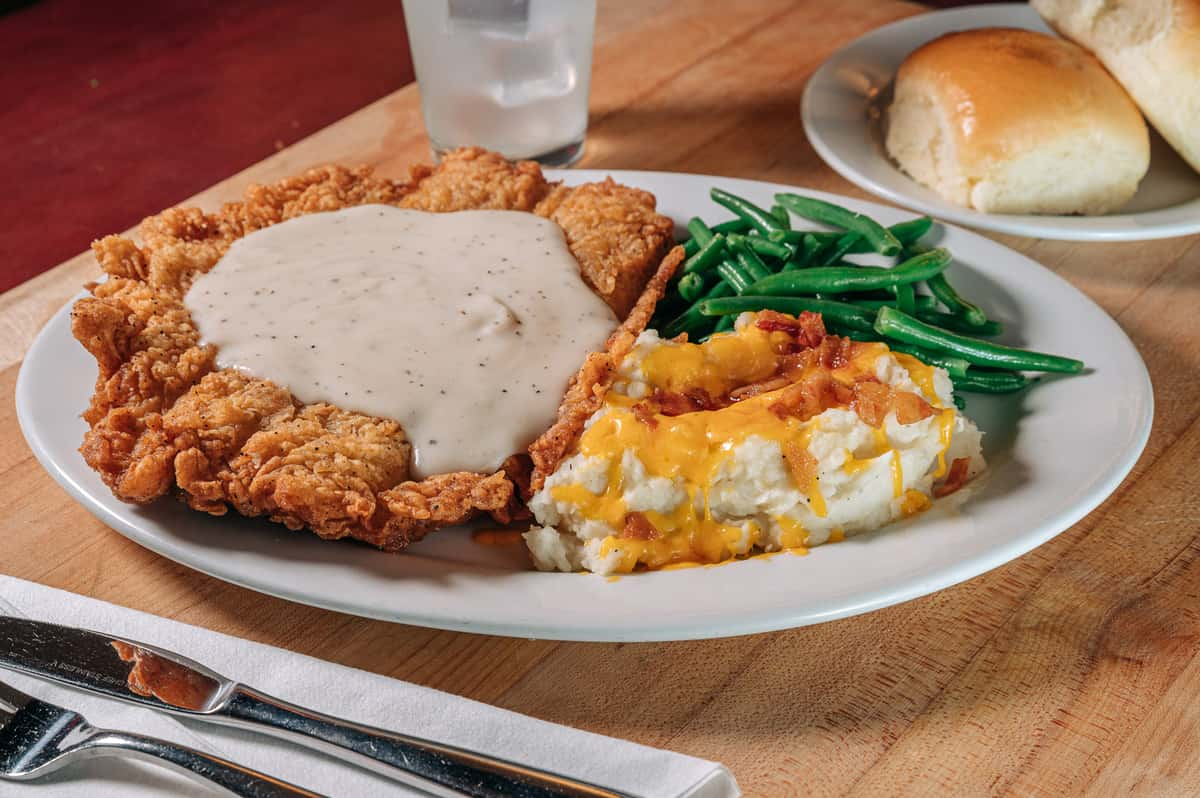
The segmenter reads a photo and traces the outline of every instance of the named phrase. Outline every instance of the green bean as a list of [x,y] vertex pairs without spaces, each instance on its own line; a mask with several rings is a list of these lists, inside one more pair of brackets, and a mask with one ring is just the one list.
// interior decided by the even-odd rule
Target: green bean
[[760,256],[786,261],[792,257],[793,249],[784,244],[775,242],[768,238],[758,235],[743,236],[744,243]]
[[903,245],[908,246],[915,243],[931,229],[933,222],[932,218],[927,215],[892,225],[888,229]]
[[[848,295],[842,301],[861,300],[876,300],[885,302],[887,304],[894,304],[895,300],[894,294],[888,289],[879,289],[879,290],[860,292]],[[874,308],[878,309],[879,305]]]
[[727,258],[716,266],[717,272],[725,282],[731,286],[734,292],[740,295],[745,293],[753,282],[738,264]]
[[704,278],[699,274],[692,273],[683,275],[679,281],[677,287],[679,295],[686,301],[690,303],[695,301],[701,297],[705,290]]
[[740,217],[736,217],[712,226],[711,228],[714,234],[719,233],[727,234],[732,233],[745,233],[749,231],[752,226],[746,219]]
[[891,269],[872,267],[821,267],[795,271],[777,273],[757,282],[751,288],[750,293],[783,296],[821,292],[840,293],[874,290],[924,280],[942,271],[949,265],[950,255],[945,249],[936,249],[913,258]]
[[726,237],[722,234],[716,234],[709,239],[696,254],[690,257],[683,265],[682,274],[689,275],[694,273],[701,274],[712,270],[725,255]]
[[846,231],[859,233],[871,247],[873,251],[886,255],[897,255],[902,247],[901,243],[893,233],[869,217],[818,199],[787,193],[780,193],[775,196],[775,201],[799,216],[839,227]]
[[956,391],[963,391],[979,393],[1010,393],[1021,390],[1034,381],[1013,371],[1002,371],[978,370],[973,367],[964,375],[958,376],[952,375],[952,380]]
[[909,355],[928,365],[940,367],[946,370],[955,381],[968,373],[979,374],[979,368],[971,365],[966,359],[942,352],[887,339],[872,330],[868,332],[840,324],[831,318],[827,324],[827,329],[832,333],[858,341],[886,341],[888,348],[893,351]]
[[[816,244],[823,246],[831,246],[848,233],[841,231],[829,231],[809,230],[805,231],[792,230],[773,234],[780,242],[794,245],[801,244],[806,237],[814,238]],[[861,253],[874,251],[855,233],[857,237],[855,243],[848,252],[853,253]]]
[[727,296],[733,293],[733,289],[726,281],[718,281],[702,299],[694,303],[666,324],[659,328],[664,338],[672,338],[683,332],[691,332],[709,323],[709,318],[703,315],[699,309],[699,304],[707,299],[713,299]]
[[831,233],[823,231],[805,230],[794,230],[777,231],[769,235],[782,243],[797,244],[801,244],[806,237],[815,237],[821,244],[828,240],[834,240],[842,234],[840,233]]
[[867,332],[838,324],[829,319],[826,323],[826,329],[829,334],[851,339],[858,342],[875,342],[881,339],[874,331]]
[[736,235],[730,235],[730,245],[740,267],[752,281],[760,280],[771,274],[771,270],[769,270],[759,256],[749,246],[744,236]]
[[850,232],[842,235],[834,242],[832,246],[828,246],[827,251],[822,254],[817,263],[818,266],[831,266],[838,263],[844,256],[850,252],[855,244],[863,238],[857,233]]
[[[886,299],[861,299],[854,296],[843,300],[852,304],[875,311],[884,306],[893,306],[896,301],[894,297]],[[932,296],[920,294],[915,296],[915,304],[919,317],[920,312],[936,310],[937,300]]]
[[953,377],[962,377],[969,373],[968,369],[970,365],[968,361],[962,358],[895,341],[888,341],[888,347],[893,351],[909,355],[928,365],[935,366],[945,369]]
[[736,256],[739,264],[749,277],[753,281],[764,278],[772,273],[763,260],[749,246],[744,246],[736,251]]
[[770,212],[776,219],[779,223],[782,230],[791,230],[791,225],[790,214],[783,206],[776,204],[771,207]]
[[[947,308],[950,313],[961,318],[961,323],[951,328],[961,330],[964,324],[968,331],[987,327],[989,322],[985,313],[977,306],[963,298],[950,283],[944,274],[930,279],[927,284],[932,294],[940,300]],[[918,253],[928,250],[918,244],[912,244],[906,251]]]
[[677,291],[671,290],[666,293],[656,306],[654,314],[648,325],[651,328],[661,330],[672,320],[688,307],[682,300]]
[[1015,348],[979,340],[931,325],[890,307],[879,309],[875,322],[875,330],[888,338],[960,356],[976,365],[1036,371],[1075,373],[1082,371],[1084,365],[1080,360]]
[[806,234],[801,245],[802,260],[799,266],[807,268],[813,265],[814,261],[822,246],[822,242],[820,238],[812,234]]
[[927,283],[930,290],[947,308],[951,313],[960,316],[969,327],[976,328],[983,327],[988,323],[988,317],[980,308],[962,297],[958,293],[942,274],[929,279]]
[[[750,225],[744,220],[740,218],[735,218],[715,225],[708,229],[711,234],[715,234],[742,233],[749,229]],[[693,237],[682,243],[684,244],[686,257],[691,257],[697,253],[702,244]]]
[[745,220],[754,228],[765,235],[773,231],[783,229],[778,220],[769,212],[747,200],[717,187],[713,187],[710,191],[711,199]]
[[[931,229],[933,221],[930,217],[924,216],[893,225],[887,228],[904,246],[912,246]],[[805,235],[814,235],[823,243],[834,241],[844,234],[843,232],[787,230],[781,234],[780,243],[799,244]],[[875,251],[870,243],[860,237],[853,247],[849,250],[849,254],[861,254]]]
[[687,224],[687,228],[690,234],[700,247],[702,247],[709,243],[715,234],[701,218],[697,217],[692,217]]
[[895,306],[902,311],[910,315],[914,315],[916,311],[916,304],[915,293],[912,284],[899,284],[890,288],[895,296]]
[[929,324],[949,330],[974,336],[993,337],[999,335],[1003,332],[1003,326],[999,322],[988,320],[981,327],[970,327],[961,316],[934,310],[926,310],[918,309],[917,314],[910,314]]
[[874,330],[871,312],[845,303],[802,297],[752,296],[743,295],[738,297],[707,299],[700,303],[700,312],[707,316],[735,316],[743,312],[754,312],[762,310],[772,310],[796,316],[805,311],[820,313],[824,317],[850,328],[866,332]]
[[[782,243],[800,244],[805,236],[811,236],[817,239],[818,243],[824,245],[835,241],[846,233],[843,231],[799,230],[794,229],[781,233]],[[872,251],[866,243],[860,241],[855,247],[855,252],[868,252]]]
[[[795,251],[789,260],[784,263],[781,271],[786,272],[810,266],[814,256],[821,246],[819,239],[810,233],[804,233],[789,242],[795,247]],[[771,240],[779,242],[785,242],[789,241],[785,234],[771,233]]]

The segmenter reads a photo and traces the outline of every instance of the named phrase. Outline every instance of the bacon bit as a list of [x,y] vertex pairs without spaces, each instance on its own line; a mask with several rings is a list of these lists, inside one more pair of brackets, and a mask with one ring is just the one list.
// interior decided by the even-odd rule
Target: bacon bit
[[770,392],[788,386],[793,381],[783,376],[777,376],[766,380],[741,386],[729,392],[728,398],[732,403]]
[[897,391],[892,394],[897,416],[897,420],[900,424],[905,425],[918,422],[935,414],[934,408],[925,400],[913,392],[905,391]]
[[658,422],[655,416],[659,414],[672,417],[703,410],[715,410],[727,406],[730,402],[714,400],[702,387],[691,387],[681,392],[662,391],[657,390],[647,399],[633,405],[631,410],[637,419],[651,428],[656,427]]
[[882,426],[888,413],[895,409],[898,422],[904,425],[918,422],[935,414],[934,408],[921,397],[914,393],[906,391],[897,391],[889,386],[882,384],[872,376],[855,382],[852,389],[854,398],[851,404],[858,416],[868,425],[877,428]]
[[835,379],[832,384],[833,395],[835,402],[834,406],[849,406],[853,400],[853,392],[851,387],[846,385]]
[[799,446],[795,440],[787,440],[782,445],[782,453],[796,487],[805,492],[809,490],[816,478],[818,465],[816,458],[806,449]]
[[795,392],[790,389],[781,394],[779,399],[768,406],[768,409],[781,420],[793,415],[794,411],[795,403],[793,395]]
[[800,381],[793,384],[781,392],[778,400],[770,405],[769,409],[779,418],[793,417],[805,421],[823,412],[829,408],[843,404],[844,388],[837,383],[828,372],[814,372]]
[[852,390],[853,396],[852,407],[861,420],[869,426],[877,428],[882,426],[892,404],[892,391],[890,387],[876,380],[863,380],[854,384]]
[[[772,319],[759,319],[756,323],[756,327],[768,332],[785,332],[790,335],[795,333],[797,328],[794,324],[784,321]],[[771,312],[769,311],[762,311],[763,314]]]
[[623,531],[621,537],[626,539],[647,540],[654,540],[660,538],[660,533],[641,512],[631,512],[626,515]]
[[817,349],[806,349],[797,352],[782,354],[777,361],[776,373],[793,381],[803,375],[805,371],[817,365]]
[[941,498],[960,490],[966,482],[970,463],[969,458],[954,458],[944,482],[933,490],[933,495],[937,498]]
[[780,331],[793,335],[799,330],[799,322],[798,318],[785,313],[769,310],[762,310],[757,314],[755,322],[758,328],[769,332]]
[[832,369],[841,368],[849,364],[853,358],[855,350],[855,343],[852,339],[836,336],[827,336],[820,343],[818,350],[818,361],[823,368]]
[[816,348],[827,335],[823,320],[820,314],[804,311],[797,317],[773,311],[766,310],[759,313],[755,323],[758,328],[769,332],[780,331],[786,333],[795,339],[797,344],[803,348]]
[[820,314],[804,311],[797,318],[801,329],[800,342],[810,348],[819,346],[828,335],[824,323],[823,318]]
[[700,409],[691,402],[688,397],[681,393],[661,391],[656,391],[652,399],[658,406],[661,413],[668,416],[677,416]]
[[728,404],[710,396],[704,388],[696,387],[685,389],[684,393],[699,409],[710,410],[720,409]]
[[681,332],[676,336],[667,340],[672,343],[680,344],[689,342],[689,337],[687,332]]
[[658,423],[656,418],[657,408],[651,401],[643,401],[637,403],[632,406],[631,411],[637,420],[644,424],[652,429],[657,427]]
[[696,411],[720,409],[725,404],[715,400],[702,388],[693,386],[688,388],[682,392],[656,391],[651,398],[652,402],[658,406],[661,414],[668,416],[677,416]]

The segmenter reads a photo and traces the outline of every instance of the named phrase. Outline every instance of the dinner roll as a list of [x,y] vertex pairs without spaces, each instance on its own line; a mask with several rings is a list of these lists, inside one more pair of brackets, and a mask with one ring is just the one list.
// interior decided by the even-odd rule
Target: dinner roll
[[1148,128],[1133,102],[1094,57],[1070,42],[1027,30],[992,28],[951,33],[924,45],[905,59],[896,76],[886,138],[887,151],[907,173],[951,202],[989,213],[1102,214],[1117,208],[1132,197],[1149,164]]
[[1031,4],[1058,31],[1094,53],[1130,94],[1150,122],[1193,168],[1200,172],[1200,0],[1035,0]]

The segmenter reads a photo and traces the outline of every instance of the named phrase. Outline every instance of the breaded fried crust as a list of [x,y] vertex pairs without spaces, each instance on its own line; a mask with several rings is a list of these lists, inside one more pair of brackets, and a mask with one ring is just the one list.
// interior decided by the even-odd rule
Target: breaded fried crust
[[655,199],[651,193],[619,185],[609,178],[602,182],[573,187],[557,186],[533,211],[551,219],[563,229],[569,247],[581,264],[581,270],[591,287],[624,319],[630,312],[664,254],[663,243],[671,240],[673,229],[671,220],[657,213]]
[[570,384],[558,411],[556,422],[532,444],[529,451],[533,465],[529,495],[540,489],[548,476],[555,470],[582,430],[587,419],[602,406],[621,360],[632,350],[637,338],[650,321],[657,303],[665,293],[669,281],[684,258],[684,247],[674,247],[662,261],[624,322],[607,340],[604,351],[589,354]]
[[230,369],[218,369],[214,347],[203,345],[183,298],[195,277],[211,269],[236,239],[267,226],[305,214],[376,202],[429,211],[504,209],[542,213],[561,225],[586,281],[624,318],[669,246],[672,222],[655,212],[653,196],[609,181],[572,189],[548,183],[535,163],[510,163],[494,153],[469,148],[449,155],[438,168],[416,167],[403,182],[374,178],[366,168],[323,167],[272,185],[250,187],[244,199],[208,215],[197,209],[174,208],[145,220],[139,229],[143,246],[115,235],[94,242],[93,250],[108,279],[90,287],[93,296],[78,301],[72,311],[72,333],[96,359],[99,371],[94,395],[84,417],[90,428],[79,451],[120,500],[145,504],[173,491],[192,508],[219,516],[231,509],[248,516],[266,516],[293,529],[308,528],[325,538],[353,537],[386,550],[399,550],[437,527],[459,524],[483,512],[505,523],[525,512],[519,497],[529,484],[531,466],[526,456],[513,457],[495,474],[460,472],[410,481],[411,448],[399,422],[347,411],[327,403],[302,404],[283,386]]

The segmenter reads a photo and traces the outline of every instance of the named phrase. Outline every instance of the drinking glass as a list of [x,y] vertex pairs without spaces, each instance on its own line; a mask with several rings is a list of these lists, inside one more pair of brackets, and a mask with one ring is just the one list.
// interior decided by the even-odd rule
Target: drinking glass
[[457,147],[474,145],[497,151],[510,159],[532,159],[549,166],[566,166],[580,158],[585,140],[596,0],[402,0],[426,126],[436,158]]

